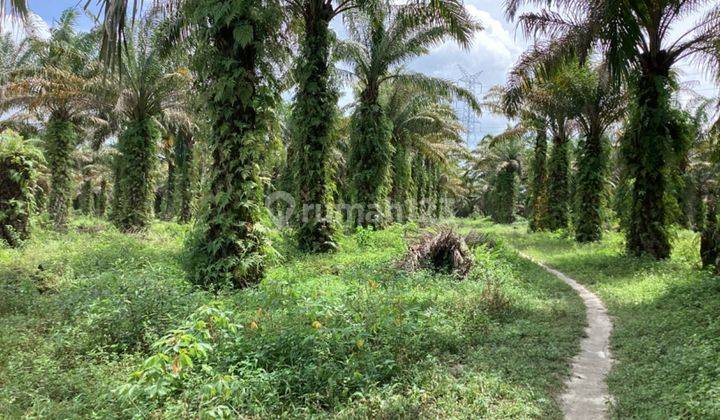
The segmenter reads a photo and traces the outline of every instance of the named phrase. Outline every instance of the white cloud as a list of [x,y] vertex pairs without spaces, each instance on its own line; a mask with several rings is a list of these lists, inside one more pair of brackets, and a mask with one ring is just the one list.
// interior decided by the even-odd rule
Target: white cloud
[[[466,7],[470,14],[483,24],[484,30],[477,32],[473,38],[472,45],[467,49],[462,48],[454,42],[448,41],[432,49],[429,55],[421,57],[408,64],[410,70],[455,81],[462,85],[463,71],[471,76],[480,72],[477,78],[481,85],[475,93],[480,97],[492,86],[505,84],[508,72],[531,43],[520,34],[515,32],[514,24],[504,18],[503,2],[496,0],[466,0]],[[720,95],[719,87],[699,65],[689,60],[684,60],[676,67],[680,74],[681,81],[690,85],[701,94],[708,96]],[[510,121],[500,115],[494,115],[487,111],[481,117],[477,117],[471,137],[471,146],[486,134],[496,134],[504,130]],[[698,16],[691,16],[678,23],[673,29],[670,39],[675,37],[686,30],[697,20]],[[341,38],[346,36],[341,20],[337,19],[332,23]],[[348,86],[344,94],[343,103],[349,103],[352,91]],[[696,14],[701,15],[705,10],[701,10]]]
[[[525,48],[525,44],[517,42],[501,20],[495,18],[492,14],[469,3],[466,7],[470,14],[481,23],[484,29],[476,33],[469,48],[464,49],[455,42],[448,41],[434,48],[429,55],[420,58],[411,63],[410,69],[433,76],[453,80],[463,85],[463,73],[476,76],[478,83],[474,93],[480,97],[492,86],[505,83],[507,74]],[[503,117],[486,112],[483,116],[477,117],[470,138],[470,143],[475,143],[484,135],[490,133],[495,134],[501,132],[507,127],[508,121]]]
[[468,10],[483,26],[484,30],[477,32],[473,38],[472,44],[468,49],[464,49],[454,42],[448,41],[433,49],[430,55],[422,57],[414,61],[411,66],[414,70],[423,71],[433,75],[453,79],[462,76],[458,66],[462,66],[468,73],[475,73],[481,71],[486,75],[482,78],[487,82],[495,84],[504,82],[506,73],[514,63],[522,51],[522,47],[517,44],[509,32],[505,29],[500,21],[492,17],[488,12],[478,9],[472,5],[468,5]]

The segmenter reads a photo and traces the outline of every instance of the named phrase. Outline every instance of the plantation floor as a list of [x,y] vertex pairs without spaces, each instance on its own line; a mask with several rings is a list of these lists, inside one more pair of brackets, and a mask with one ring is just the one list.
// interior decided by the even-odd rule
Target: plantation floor
[[[467,280],[459,281],[447,275],[424,272],[409,274],[394,268],[394,261],[406,251],[406,236],[418,233],[412,226],[396,226],[381,232],[364,231],[342,238],[340,253],[305,257],[295,252],[280,235],[273,234],[274,244],[283,257],[276,257],[265,280],[254,288],[215,295],[196,289],[184,279],[182,246],[186,228],[172,223],[156,223],[145,234],[125,236],[97,219],[75,219],[68,234],[62,235],[36,228],[33,239],[20,250],[0,249],[0,418],[38,417],[49,418],[207,417],[460,418],[560,418],[562,413],[555,397],[561,393],[571,357],[577,353],[585,319],[583,304],[572,289],[545,271],[503,247],[474,249],[477,265]],[[152,345],[162,337],[186,336],[207,324],[192,321],[209,308],[221,308],[236,328],[222,338],[209,333],[208,352],[190,364],[183,358],[171,368],[152,371],[159,348]],[[140,383],[132,373],[151,370],[150,382]]]
[[609,348],[609,339],[612,329],[612,325],[603,302],[593,293],[573,279],[562,273],[540,262],[535,262],[560,279],[574,289],[582,299],[586,307],[588,325],[581,343],[581,351],[573,360],[571,376],[566,383],[567,388],[560,398],[565,419],[570,420],[590,420],[607,418],[607,407],[611,399],[607,390],[606,377],[612,364],[611,354]]
[[478,220],[472,225],[503,239],[505,243],[570,276],[588,287],[600,296],[607,306],[614,325],[611,348],[615,363],[608,377],[608,386],[614,401],[612,416],[619,418],[720,418],[720,279],[699,268],[699,238],[690,231],[678,231],[675,236],[672,259],[660,262],[625,256],[623,238],[619,233],[609,233],[601,243],[581,245],[559,234],[541,233],[528,234],[525,224],[501,226]]

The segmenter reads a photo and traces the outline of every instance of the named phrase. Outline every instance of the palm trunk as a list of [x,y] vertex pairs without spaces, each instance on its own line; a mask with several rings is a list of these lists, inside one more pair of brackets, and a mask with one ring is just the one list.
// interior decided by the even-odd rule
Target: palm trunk
[[401,222],[408,221],[413,219],[413,193],[414,189],[413,176],[412,159],[409,149],[404,145],[401,144],[396,147],[393,160],[393,185],[392,196],[394,207],[397,209],[395,219]]
[[[20,246],[23,240],[29,238],[29,217],[32,209],[31,202],[32,197],[31,193],[35,179],[31,175],[33,169],[29,164],[27,157],[21,153],[13,153],[11,154],[0,154],[0,242],[4,242],[13,247]],[[5,140],[0,137],[0,141]]]
[[514,213],[516,197],[517,182],[516,172],[517,168],[513,162],[505,162],[499,171],[495,179],[493,198],[494,200],[492,216],[493,221],[504,224],[514,223]]
[[107,182],[105,179],[101,179],[100,188],[99,194],[95,202],[96,206],[96,214],[99,216],[104,216],[106,211],[107,201]]
[[669,257],[671,248],[666,227],[666,213],[665,196],[667,188],[667,177],[668,161],[671,151],[672,139],[669,134],[670,96],[668,81],[669,67],[662,69],[652,65],[647,65],[638,82],[636,97],[636,108],[630,122],[630,134],[626,137],[627,142],[624,146],[631,175],[634,180],[627,238],[627,249],[633,255],[647,254],[657,259],[663,259]]
[[191,218],[192,182],[193,163],[192,140],[190,136],[185,133],[180,133],[178,136],[174,154],[175,158],[175,164],[177,173],[176,200],[178,204],[178,223],[188,223]]
[[348,163],[350,171],[353,175],[352,184],[352,197],[353,205],[360,205],[363,209],[363,214],[354,214],[350,217],[356,224],[368,227],[381,228],[386,222],[388,206],[388,198],[391,188],[391,165],[394,149],[391,143],[391,123],[387,117],[383,108],[378,102],[377,92],[370,88],[361,97],[360,104],[352,118],[351,129],[351,149]]
[[87,179],[83,182],[79,199],[79,206],[80,210],[83,215],[90,215],[94,214],[94,197],[92,191],[92,185],[90,180]]
[[442,216],[443,212],[443,190],[441,169],[439,165],[435,165],[433,173],[434,173],[433,192],[434,197],[433,212],[433,216],[435,220],[439,220]]
[[548,167],[548,228],[553,231],[567,227],[569,215],[569,167],[568,144],[567,139],[563,136],[557,134],[553,136],[553,146]]
[[533,175],[531,191],[531,206],[530,231],[539,231],[544,230],[547,226],[548,209],[547,192],[547,183],[548,179],[547,166],[547,135],[544,127],[537,131],[535,142],[533,164]]
[[296,204],[297,216],[294,220],[297,226],[297,238],[300,249],[311,252],[328,252],[337,248],[333,237],[335,230],[332,218],[333,196],[331,155],[334,147],[332,128],[335,121],[334,113],[338,96],[336,89],[332,86],[329,61],[331,38],[329,27],[333,14],[332,3],[321,0],[305,0],[304,5],[305,36],[302,42],[301,53],[295,73],[298,84],[298,90],[292,116],[294,135],[292,141],[294,142],[291,166]]
[[[212,130],[208,140],[212,161],[209,170],[209,188],[205,207],[197,225],[192,246],[191,277],[195,282],[203,285],[244,287],[253,285],[260,281],[265,271],[267,240],[259,223],[263,209],[261,171],[258,162],[262,162],[266,149],[264,141],[267,127],[266,114],[261,110],[274,106],[277,97],[262,86],[273,82],[262,78],[271,76],[261,69],[268,57],[264,56],[273,46],[266,41],[279,31],[279,13],[257,12],[265,7],[263,2],[251,0],[238,4],[222,21],[214,16],[209,25],[203,26],[201,34],[208,39],[207,51],[195,59],[201,80],[212,80],[205,92]],[[220,10],[226,3],[221,0],[203,1],[203,10],[192,10],[194,17],[205,24],[205,10]],[[250,39],[237,38],[238,29],[249,29]]]
[[50,117],[46,128],[47,158],[50,174],[49,214],[55,229],[59,231],[66,231],[71,199],[72,181],[73,153],[76,143],[76,134],[74,125],[69,120],[67,116],[60,113],[53,113]]
[[706,222],[701,234],[700,254],[703,267],[714,265],[717,265],[717,260],[720,253],[720,241],[717,223],[717,214],[716,201],[714,197],[711,197],[708,205]]
[[424,210],[426,175],[426,171],[424,165],[424,159],[420,154],[416,154],[413,163],[412,176],[415,187],[414,206],[416,210],[416,215],[419,220],[425,216]]
[[175,163],[171,160],[168,160],[168,175],[165,192],[163,199],[163,209],[162,216],[163,220],[171,220],[175,215],[175,203],[176,169]]
[[137,121],[130,122],[118,140],[118,148],[119,154],[116,158],[116,171],[114,204],[112,218],[115,225],[123,231],[128,232],[138,231],[144,229],[150,221],[153,211],[153,185],[152,172],[156,163],[156,150],[160,135],[158,128],[153,120],[147,118]]
[[597,126],[590,129],[581,147],[580,155],[578,160],[577,189],[576,195],[578,212],[575,223],[575,237],[578,242],[588,242],[599,241],[602,237],[602,197],[605,187],[605,176],[607,169],[606,153],[602,144],[602,130]]

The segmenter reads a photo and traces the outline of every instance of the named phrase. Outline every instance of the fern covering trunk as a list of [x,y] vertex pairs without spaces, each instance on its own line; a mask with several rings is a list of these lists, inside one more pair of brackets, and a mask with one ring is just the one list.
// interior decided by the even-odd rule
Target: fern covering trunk
[[494,181],[492,197],[493,203],[493,210],[491,214],[492,218],[495,222],[508,224],[514,222],[515,218],[514,214],[517,188],[517,175],[518,167],[516,163],[512,162],[505,162],[499,170]]
[[47,151],[46,155],[51,176],[48,209],[54,228],[59,231],[66,231],[72,194],[72,170],[74,162],[72,155],[77,141],[75,127],[66,115],[57,112],[50,115],[46,129],[45,136]]
[[370,226],[377,228],[382,227],[386,221],[388,206],[388,197],[391,190],[392,159],[394,151],[391,141],[392,126],[383,109],[377,100],[377,94],[367,88],[361,97],[360,104],[353,115],[351,123],[350,152],[348,163],[352,177],[352,203],[362,206],[364,210],[362,214],[349,216],[358,224],[365,227]]
[[178,135],[174,153],[176,171],[177,173],[176,198],[178,217],[178,223],[188,223],[191,218],[191,205],[193,190],[192,186],[193,182],[193,141],[191,136],[182,130]]
[[42,153],[36,148],[26,143],[22,137],[11,131],[0,132],[0,239],[13,247],[19,246],[21,242],[29,237],[29,218],[34,209],[34,197],[36,192],[38,172],[37,167],[43,160]]
[[634,180],[632,191],[632,201],[628,223],[627,240],[628,251],[634,255],[646,254],[658,259],[668,258],[671,250],[666,224],[666,205],[665,198],[668,182],[668,173],[673,139],[670,132],[670,119],[672,115],[669,73],[669,67],[661,71],[654,71],[641,75],[638,79],[636,88],[636,101],[629,117],[629,129],[623,140],[623,149],[630,177]]
[[295,73],[298,87],[292,114],[293,141],[293,150],[291,166],[296,212],[297,239],[300,249],[311,252],[325,252],[337,249],[334,238],[335,229],[332,216],[333,200],[333,175],[331,157],[334,146],[333,125],[335,121],[335,112],[338,93],[331,80],[331,69],[329,64],[330,48],[332,40],[329,25],[333,15],[332,3],[321,0],[304,0],[302,13],[305,25],[305,32]]
[[548,166],[548,229],[553,230],[559,230],[567,227],[569,219],[569,165],[568,140],[556,134],[553,138],[553,145]]
[[146,227],[152,217],[153,209],[153,184],[152,173],[157,163],[157,145],[160,138],[160,132],[154,120],[149,118],[129,123],[118,140],[118,148],[119,154],[116,158],[114,198],[111,219],[118,228],[124,231],[137,231]]
[[547,166],[547,135],[544,127],[541,129],[537,130],[534,149],[532,165],[532,180],[530,196],[531,202],[530,230],[535,231],[541,231],[547,228],[548,198],[547,183],[548,179]]
[[276,47],[272,42],[280,30],[281,11],[276,3],[256,0],[242,0],[234,2],[232,7],[222,0],[201,0],[194,3],[190,10],[190,19],[200,25],[199,35],[208,41],[196,55],[195,62],[200,80],[213,80],[204,86],[211,126],[211,132],[207,140],[212,159],[209,170],[208,191],[205,205],[192,238],[190,268],[192,280],[201,285],[246,287],[260,281],[265,271],[267,242],[260,220],[263,209],[261,173],[260,164],[266,151],[264,139],[269,135],[270,111],[277,100],[277,89],[272,78],[271,55]]
[[603,208],[602,204],[605,187],[605,178],[607,171],[607,152],[603,146],[600,127],[595,127],[581,143],[577,164],[578,168],[576,183],[577,214],[575,218],[575,237],[578,242],[589,242],[598,241],[602,238]]

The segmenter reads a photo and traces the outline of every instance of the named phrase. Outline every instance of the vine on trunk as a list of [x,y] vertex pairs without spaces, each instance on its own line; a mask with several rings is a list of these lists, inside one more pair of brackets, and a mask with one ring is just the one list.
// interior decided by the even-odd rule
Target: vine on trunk
[[598,241],[602,238],[603,208],[602,202],[605,189],[605,182],[607,170],[607,150],[599,131],[594,131],[581,142],[578,160],[578,169],[576,177],[576,201],[577,214],[575,218],[575,237],[578,242],[589,242]]
[[152,174],[157,161],[156,151],[160,136],[160,132],[154,120],[148,118],[143,120],[130,122],[118,140],[118,153],[116,157],[114,198],[111,219],[118,228],[124,231],[136,231],[144,229],[152,218],[154,190]]
[[0,238],[13,247],[19,246],[21,242],[29,237],[29,217],[35,207],[34,198],[36,193],[38,174],[38,168],[44,161],[41,150],[27,143],[21,136],[10,130],[0,133]]
[[72,188],[72,170],[74,163],[72,156],[77,141],[75,128],[73,123],[69,121],[68,117],[57,112],[50,115],[45,134],[47,153],[47,158],[50,174],[49,214],[55,229],[64,232],[67,228],[67,224],[71,202]]
[[632,181],[632,201],[629,214],[627,236],[627,250],[634,255],[646,254],[658,259],[669,258],[671,248],[667,228],[670,217],[669,209],[677,206],[670,192],[679,167],[678,158],[688,141],[689,131],[686,120],[681,112],[672,108],[672,95],[673,85],[668,69],[640,75],[635,84],[635,102],[631,108],[626,132],[621,141],[623,154],[629,177]]
[[548,229],[553,231],[566,228],[569,220],[569,169],[570,165],[567,140],[557,135],[553,137],[553,146],[548,164]]
[[532,167],[531,202],[530,231],[541,231],[547,228],[548,207],[547,186],[548,177],[547,168],[547,136],[544,125],[542,128],[537,130],[534,149]]
[[294,221],[297,228],[297,238],[299,246],[302,250],[310,252],[326,252],[335,250],[337,246],[334,239],[335,229],[332,215],[334,186],[333,181],[333,169],[331,159],[336,139],[332,133],[336,118],[336,105],[338,98],[338,92],[331,79],[331,68],[329,64],[330,49],[332,37],[329,27],[333,14],[332,2],[308,0],[303,3],[303,14],[305,25],[305,32],[295,73],[298,88],[291,116],[293,132],[292,147],[296,152],[291,154],[291,167],[295,200],[300,209]]
[[262,197],[263,187],[260,177],[265,147],[273,117],[272,110],[278,98],[278,87],[273,75],[282,48],[275,42],[281,31],[282,12],[278,4],[272,1],[246,0],[233,1],[231,6],[223,0],[197,0],[188,11],[190,20],[198,25],[198,34],[202,42],[194,60],[199,79],[213,82],[202,84],[212,132],[207,140],[212,159],[209,169],[207,198],[189,243],[190,254],[189,265],[191,279],[198,284],[218,287],[227,286],[244,287],[258,283],[264,274],[268,244],[260,219],[264,209]]

